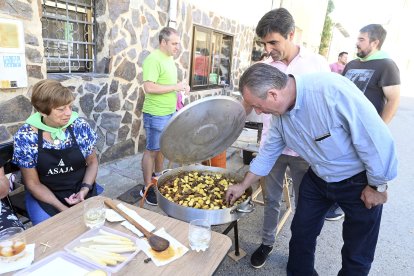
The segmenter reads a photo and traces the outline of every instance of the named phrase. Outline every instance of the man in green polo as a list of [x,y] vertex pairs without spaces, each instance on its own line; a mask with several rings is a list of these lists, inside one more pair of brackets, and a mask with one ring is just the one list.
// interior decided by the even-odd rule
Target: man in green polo
[[[143,155],[142,162],[142,168],[145,185],[140,194],[144,197],[144,192],[151,183],[152,176],[155,168],[155,175],[159,174],[163,167],[163,158],[160,149],[160,136],[163,129],[176,110],[177,96],[177,91],[185,91],[187,94],[191,88],[183,81],[177,84],[177,69],[173,58],[177,56],[179,52],[180,42],[180,37],[175,29],[168,27],[164,27],[159,34],[159,48],[146,57],[143,63],[143,77],[145,94],[145,98],[143,108],[143,114],[144,128],[146,132],[146,148]],[[157,200],[153,187],[150,187],[146,196],[146,202],[151,205],[157,205]]]

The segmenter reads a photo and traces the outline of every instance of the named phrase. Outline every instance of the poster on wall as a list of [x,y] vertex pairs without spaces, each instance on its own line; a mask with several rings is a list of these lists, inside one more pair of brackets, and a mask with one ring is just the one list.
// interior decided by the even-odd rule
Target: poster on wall
[[0,88],[13,88],[28,87],[25,55],[25,47],[24,38],[23,23],[19,20],[0,18]]

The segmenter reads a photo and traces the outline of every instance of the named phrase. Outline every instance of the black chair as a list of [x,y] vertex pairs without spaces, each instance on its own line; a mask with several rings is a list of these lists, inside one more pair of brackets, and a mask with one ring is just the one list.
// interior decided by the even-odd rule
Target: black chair
[[[15,193],[9,194],[6,198],[7,202],[14,212],[22,216],[27,219],[22,219],[22,223],[26,223],[30,221],[25,205],[25,190],[23,189],[22,191]],[[15,165],[11,162],[13,154],[13,142],[9,142],[0,144],[0,158],[6,161],[6,163],[4,166],[4,170],[5,174],[13,173],[19,171],[19,167]]]
[[6,174],[12,173],[18,171],[19,171],[19,167],[18,167],[11,162],[11,160],[13,156],[13,142],[8,142],[6,143],[0,144],[0,158],[6,161],[6,163],[4,166],[5,175]]

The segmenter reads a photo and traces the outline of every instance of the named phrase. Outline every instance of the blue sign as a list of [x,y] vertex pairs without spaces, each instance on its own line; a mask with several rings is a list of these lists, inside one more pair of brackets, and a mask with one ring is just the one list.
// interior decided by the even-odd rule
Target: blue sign
[[20,56],[3,56],[3,60],[4,68],[21,68],[22,66]]

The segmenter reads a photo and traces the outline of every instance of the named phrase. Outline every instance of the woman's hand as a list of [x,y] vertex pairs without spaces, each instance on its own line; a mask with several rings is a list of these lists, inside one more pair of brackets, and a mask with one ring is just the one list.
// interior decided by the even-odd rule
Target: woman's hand
[[70,205],[75,205],[80,202],[80,200],[78,194],[77,192],[77,194],[73,193],[73,194],[68,197],[68,198],[66,197],[64,198],[66,202]]
[[84,201],[86,196],[89,191],[89,189],[85,187],[84,188],[80,188],[82,189],[77,193],[75,194],[74,192],[69,198],[65,198],[65,201],[70,205],[75,205],[83,201]]

